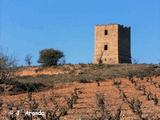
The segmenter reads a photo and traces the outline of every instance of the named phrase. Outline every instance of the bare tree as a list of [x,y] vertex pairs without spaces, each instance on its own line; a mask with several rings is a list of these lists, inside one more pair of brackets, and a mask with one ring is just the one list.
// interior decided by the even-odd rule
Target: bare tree
[[0,69],[6,69],[14,67],[17,65],[17,61],[15,57],[14,56],[10,56],[6,54],[1,51],[0,52]]
[[31,54],[27,54],[25,58],[25,61],[26,65],[30,66],[32,63],[32,55]]
[[132,58],[133,64],[138,64],[139,62],[139,60],[134,58]]
[[101,51],[99,58],[97,60],[98,64],[102,64],[103,62],[102,58],[104,53],[104,51]]
[[2,84],[7,81],[10,82],[10,80],[13,76],[13,71],[15,67],[17,64],[17,59],[16,61],[15,57],[7,55],[6,53],[2,52],[2,50],[0,50],[0,84]]

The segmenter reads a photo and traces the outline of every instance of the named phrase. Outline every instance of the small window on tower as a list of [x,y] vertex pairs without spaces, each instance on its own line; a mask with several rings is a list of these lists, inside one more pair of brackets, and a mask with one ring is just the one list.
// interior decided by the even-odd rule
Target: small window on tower
[[104,45],[104,50],[108,50],[108,45]]
[[108,30],[105,30],[104,33],[106,35],[108,35]]

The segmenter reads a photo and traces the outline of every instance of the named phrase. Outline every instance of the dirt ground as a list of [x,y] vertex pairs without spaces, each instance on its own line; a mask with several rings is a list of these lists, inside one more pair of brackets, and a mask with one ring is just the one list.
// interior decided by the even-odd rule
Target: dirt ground
[[[106,80],[102,82],[82,83],[75,82],[71,83],[66,83],[58,84],[46,91],[36,92],[32,93],[31,98],[33,100],[29,100],[30,98],[29,94],[26,93],[17,95],[9,96],[11,95],[5,95],[1,96],[3,102],[0,114],[0,120],[7,120],[7,115],[9,111],[14,111],[23,110],[24,112],[30,110],[30,102],[34,100],[34,105],[38,105],[34,108],[46,112],[49,111],[56,113],[54,114],[58,116],[62,110],[67,107],[67,99],[76,94],[78,96],[76,100],[73,104],[73,108],[68,108],[66,114],[60,116],[60,120],[82,120],[80,119],[91,120],[96,117],[101,115],[100,108],[97,103],[97,94],[103,94],[104,98],[104,103],[105,109],[113,116],[117,115],[116,114],[119,107],[121,112],[120,115],[120,120],[142,120],[142,118],[146,120],[160,120],[160,77],[153,77],[151,78],[145,78],[141,81],[139,78],[135,78],[132,80],[121,78],[117,78],[114,80]],[[131,104],[133,100],[139,100],[140,102],[139,108],[137,108],[137,113],[135,106]],[[17,120],[21,120],[21,116],[16,116]],[[37,117],[33,117],[34,119],[38,119]]]
[[28,67],[24,69],[21,69],[15,72],[15,75],[18,76],[22,77],[25,76],[31,76],[46,75],[51,75],[62,74],[65,72],[63,70],[55,68],[49,67],[48,68],[46,67],[45,69],[40,67]]

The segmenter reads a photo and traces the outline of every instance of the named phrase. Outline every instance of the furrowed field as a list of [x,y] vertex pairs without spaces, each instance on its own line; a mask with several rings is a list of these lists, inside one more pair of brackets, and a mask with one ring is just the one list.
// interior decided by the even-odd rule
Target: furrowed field
[[[8,74],[4,72],[1,72],[0,89],[1,96],[0,97],[0,120],[60,120],[127,120],[160,120],[160,67],[157,65],[130,65],[126,64],[122,65],[106,65],[80,64],[78,65],[66,65],[54,67],[47,68],[39,67],[26,67],[18,68],[12,72],[12,76],[4,82],[4,79]],[[44,115],[30,115],[26,114],[27,111],[36,113],[40,111],[44,113]]]

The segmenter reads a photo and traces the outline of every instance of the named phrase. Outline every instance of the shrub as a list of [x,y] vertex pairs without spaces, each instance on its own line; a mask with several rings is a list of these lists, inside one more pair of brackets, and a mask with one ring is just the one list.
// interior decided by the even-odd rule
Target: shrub
[[90,83],[92,81],[87,80],[87,78],[81,76],[79,82],[82,83]]
[[123,106],[120,106],[117,110],[116,113],[115,118],[113,119],[118,120],[120,120],[121,116],[120,118],[122,110],[122,108],[121,107]]
[[118,87],[121,85],[121,80],[115,79],[113,84]]
[[154,100],[154,95],[150,92],[148,92],[147,97],[148,100]]
[[2,84],[6,82],[10,81],[11,77],[12,76],[10,71],[8,70],[0,70],[0,84]]
[[143,102],[141,102],[137,99],[132,99],[130,102],[130,107],[132,108],[133,112],[140,116],[142,115],[141,107],[142,103]]
[[131,72],[128,72],[128,79],[131,80],[132,80],[134,76],[133,75]]
[[101,113],[104,115],[105,109],[105,104],[104,100],[105,102],[104,95],[105,94],[98,93],[100,94],[96,94],[97,100],[97,105],[99,108]]
[[142,90],[143,91],[143,95],[147,95],[147,92],[145,87],[143,87]]
[[110,111],[106,108],[109,108],[109,106],[106,107],[105,102],[104,94],[100,93],[96,93],[97,101],[97,105],[99,109],[100,113],[100,117],[97,117],[97,114],[95,113],[96,114],[96,118],[94,119],[92,117],[92,120],[116,120],[120,120],[121,110],[122,112],[121,107],[121,106],[116,110],[116,114],[113,116],[111,112],[112,111]]
[[97,86],[100,86],[100,82],[104,80],[103,78],[99,77],[97,77],[96,80]]
[[120,99],[121,97],[123,101],[126,101],[127,97],[125,93],[120,89]]
[[153,100],[155,105],[158,105],[159,104],[159,100],[157,96],[155,95]]
[[3,104],[4,104],[2,99],[0,99],[0,112],[2,109]]
[[70,97],[65,97],[65,99],[67,103],[67,108],[69,109],[73,109],[73,105],[78,101],[76,100],[80,97],[78,97],[78,92],[81,92],[77,90],[79,89],[77,88],[75,88],[73,93],[72,93]]
[[67,115],[67,110],[68,112],[67,107],[62,107],[58,110],[60,111],[60,116],[64,116]]
[[[13,78],[13,69],[16,65],[16,61],[18,61],[12,56],[8,56],[10,55],[4,54],[1,50],[0,53],[0,84],[3,84],[10,83],[12,78]],[[6,91],[5,90],[3,87],[0,87],[0,94]]]
[[51,66],[58,65],[59,61],[63,58],[64,58],[64,53],[62,51],[56,50],[52,48],[48,49],[44,49],[39,52],[40,56],[39,57],[38,63],[42,64],[44,66]]

